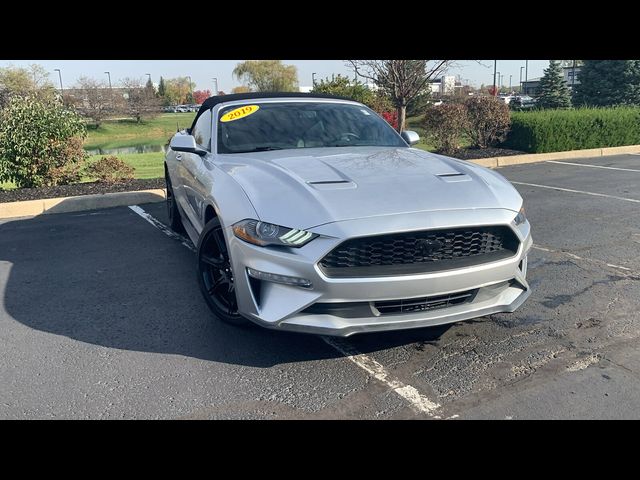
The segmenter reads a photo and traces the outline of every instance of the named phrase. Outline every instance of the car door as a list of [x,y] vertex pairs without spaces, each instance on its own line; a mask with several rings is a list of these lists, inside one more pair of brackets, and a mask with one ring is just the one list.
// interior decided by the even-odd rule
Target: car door
[[203,227],[201,216],[204,200],[206,193],[203,181],[203,178],[208,170],[204,166],[204,162],[209,161],[211,146],[212,121],[211,110],[208,110],[201,115],[195,125],[192,132],[197,144],[208,152],[203,156],[193,153],[182,153],[182,157],[179,161],[180,176],[182,177],[184,189],[184,193],[183,197],[184,201],[183,209],[187,215],[191,223],[199,233]]

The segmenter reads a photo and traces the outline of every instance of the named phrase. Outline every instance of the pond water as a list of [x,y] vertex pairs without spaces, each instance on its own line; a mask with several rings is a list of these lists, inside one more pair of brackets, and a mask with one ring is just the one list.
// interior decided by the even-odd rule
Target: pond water
[[137,146],[123,147],[115,148],[111,148],[85,149],[89,155],[120,155],[125,154],[148,153],[154,153],[159,152],[166,153],[166,145],[139,145]]

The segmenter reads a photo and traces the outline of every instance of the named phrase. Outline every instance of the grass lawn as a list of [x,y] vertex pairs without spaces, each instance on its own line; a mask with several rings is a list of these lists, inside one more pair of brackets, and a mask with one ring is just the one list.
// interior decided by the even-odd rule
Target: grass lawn
[[[117,156],[119,158],[131,166],[135,169],[134,178],[139,179],[146,179],[164,177],[164,154],[161,152],[155,152],[153,153],[129,154],[122,154]],[[90,157],[89,158],[89,162],[95,161],[104,155],[95,155]],[[94,179],[87,178],[82,181],[90,181]]]
[[99,128],[88,128],[84,147],[87,149],[94,149],[101,148],[105,149],[144,145],[163,145],[170,139],[177,130],[177,125],[182,129],[190,126],[196,114],[192,113],[164,113],[155,118],[142,121],[139,125],[134,119],[111,120],[104,121]]

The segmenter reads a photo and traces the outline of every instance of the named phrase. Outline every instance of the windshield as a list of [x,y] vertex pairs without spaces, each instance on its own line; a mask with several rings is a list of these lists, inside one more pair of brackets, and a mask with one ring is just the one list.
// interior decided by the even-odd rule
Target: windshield
[[221,109],[218,120],[218,153],[242,153],[286,149],[328,147],[377,146],[407,147],[407,145],[388,123],[371,110],[363,106],[348,104],[321,102],[284,102],[280,103],[254,103],[241,106],[233,106]]

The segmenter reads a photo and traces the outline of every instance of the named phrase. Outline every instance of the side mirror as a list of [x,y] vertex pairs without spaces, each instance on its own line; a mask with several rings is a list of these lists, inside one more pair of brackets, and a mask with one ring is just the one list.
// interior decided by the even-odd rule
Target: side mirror
[[406,130],[401,133],[401,137],[410,145],[414,145],[418,143],[420,139],[419,135],[414,131],[410,131]]
[[193,153],[201,156],[207,153],[207,151],[198,146],[195,139],[192,135],[176,135],[171,139],[170,146],[171,149],[177,152],[182,152]]

